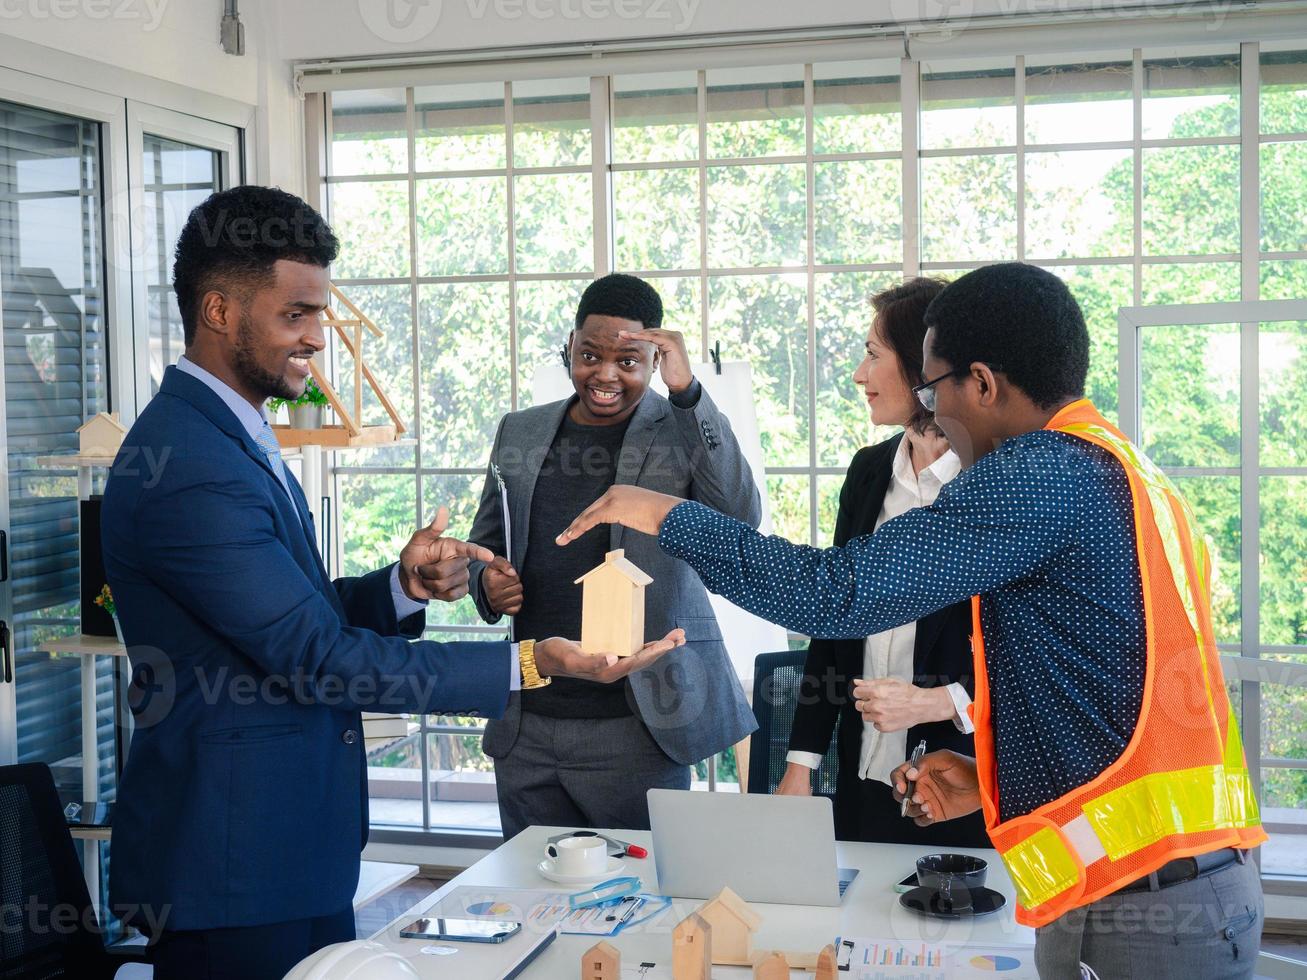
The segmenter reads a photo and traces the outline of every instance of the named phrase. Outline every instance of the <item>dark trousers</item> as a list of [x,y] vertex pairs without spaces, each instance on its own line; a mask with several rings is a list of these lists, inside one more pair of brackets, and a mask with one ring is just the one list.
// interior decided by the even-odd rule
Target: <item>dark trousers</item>
[[873,780],[862,780],[840,768],[834,805],[834,819],[837,840],[911,844],[933,849],[951,847],[987,848],[992,846],[985,830],[983,816],[979,811],[960,818],[919,828],[910,818],[900,816],[901,804],[894,801],[891,788],[886,784]]
[[356,939],[353,908],[348,908],[337,914],[255,926],[181,931],[163,930],[153,948],[154,980],[281,980],[292,967],[310,954],[326,946]]
[[506,756],[495,759],[497,792],[504,838],[509,839],[531,824],[574,828],[649,829],[647,794],[649,788],[690,789],[690,768],[676,763],[663,752],[640,719],[633,716],[611,719],[559,719],[523,711],[518,738]]
[[1115,893],[1071,911],[1036,932],[1035,961],[1041,980],[1079,980],[1082,962],[1104,980],[1153,980],[1160,978],[1201,978],[1205,980],[1246,980],[1254,976],[1264,920],[1264,905],[1258,867],[1249,853],[1245,864],[1234,863],[1205,875],[1155,891]]

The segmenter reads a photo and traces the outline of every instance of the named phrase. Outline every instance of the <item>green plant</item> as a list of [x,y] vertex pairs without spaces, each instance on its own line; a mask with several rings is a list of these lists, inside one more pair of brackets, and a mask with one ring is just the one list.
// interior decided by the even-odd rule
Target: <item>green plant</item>
[[276,398],[269,399],[267,403],[268,410],[274,412],[285,406],[293,407],[315,405],[325,407],[330,403],[313,378],[308,377],[304,392],[297,399],[291,400]]

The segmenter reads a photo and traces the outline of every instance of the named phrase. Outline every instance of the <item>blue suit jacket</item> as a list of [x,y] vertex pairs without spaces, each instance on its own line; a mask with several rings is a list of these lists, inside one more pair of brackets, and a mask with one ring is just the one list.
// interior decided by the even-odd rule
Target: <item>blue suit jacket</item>
[[136,723],[115,811],[110,896],[114,911],[138,925],[150,924],[137,907],[147,904],[168,929],[200,929],[270,923],[338,912],[351,904],[368,827],[367,784],[360,710],[502,715],[510,682],[507,644],[408,642],[422,632],[423,614],[397,622],[386,568],[361,577],[329,581],[312,536],[312,518],[293,474],[289,496],[237,418],[211,388],[171,367],[159,391],[128,434],[106,485],[101,522],[105,565],[130,653],[133,677],[129,697]]

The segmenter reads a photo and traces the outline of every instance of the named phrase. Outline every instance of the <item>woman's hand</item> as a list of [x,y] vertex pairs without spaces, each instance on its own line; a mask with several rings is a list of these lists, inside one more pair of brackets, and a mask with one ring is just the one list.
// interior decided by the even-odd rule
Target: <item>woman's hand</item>
[[581,513],[556,539],[558,546],[565,546],[599,524],[618,524],[647,534],[656,536],[670,511],[685,500],[676,497],[629,485],[615,485]]
[[812,791],[811,783],[813,770],[799,763],[790,762],[783,777],[775,790],[774,795],[812,796]]
[[855,707],[866,721],[882,732],[893,732],[907,729],[918,724],[952,719],[957,711],[946,687],[924,688],[893,678],[880,678],[871,680],[855,679],[853,690]]
[[918,826],[927,826],[933,823],[958,818],[980,809],[981,805],[975,759],[947,750],[927,753],[916,768],[906,761],[891,773],[891,783],[896,801],[902,801],[907,792],[907,781],[916,781],[907,812]]

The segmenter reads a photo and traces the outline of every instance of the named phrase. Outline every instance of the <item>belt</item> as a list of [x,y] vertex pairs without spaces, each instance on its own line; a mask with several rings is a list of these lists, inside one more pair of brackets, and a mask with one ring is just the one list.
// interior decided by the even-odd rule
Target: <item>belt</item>
[[1219,850],[1191,857],[1178,858],[1167,863],[1155,871],[1136,880],[1117,890],[1114,894],[1156,891],[1213,873],[1235,863],[1244,864],[1247,859],[1246,851],[1233,848],[1225,848]]

